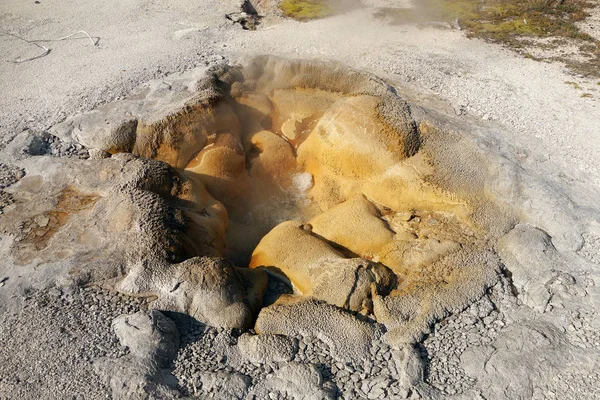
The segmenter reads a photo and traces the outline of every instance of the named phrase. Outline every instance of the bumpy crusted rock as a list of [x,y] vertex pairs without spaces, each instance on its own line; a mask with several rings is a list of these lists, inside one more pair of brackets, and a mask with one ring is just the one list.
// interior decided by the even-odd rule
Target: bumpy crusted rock
[[213,395],[220,399],[227,400],[240,400],[245,399],[249,388],[251,384],[251,380],[248,376],[238,373],[229,373],[220,371],[218,372],[203,372],[198,374],[195,378],[195,386],[204,393]]
[[[108,280],[127,272],[143,259],[159,264],[178,258],[184,253],[187,222],[184,217],[185,213],[193,214],[197,212],[192,208],[183,212],[177,202],[187,186],[178,174],[164,163],[127,156],[93,161],[55,158],[41,156],[25,159],[21,164],[29,175],[7,189],[16,203],[4,212],[3,226],[11,237],[10,262],[21,265],[36,263],[56,263],[52,273],[54,280],[68,281]],[[42,269],[38,274],[48,273]]]
[[393,239],[395,233],[387,226],[386,222],[379,218],[377,208],[362,195],[357,195],[310,220],[314,232],[330,241],[346,248],[362,257],[371,259],[379,254],[380,250]]
[[[49,168],[47,156],[28,158],[21,163],[30,175],[6,189],[15,203],[4,210],[3,224],[10,248],[8,263],[24,266],[52,263],[53,269],[39,269],[26,277],[34,282],[84,283],[94,281],[108,286],[117,285],[128,293],[157,292],[158,288],[151,285],[152,280],[140,285],[126,285],[137,277],[159,275],[178,269],[170,267],[182,259],[202,254],[212,256],[218,255],[225,243],[226,211],[206,193],[201,193],[202,185],[192,185],[190,181],[163,162],[143,159],[127,154],[119,154],[107,159],[95,160],[53,159]],[[243,278],[237,288],[242,298],[247,297],[253,311],[260,307],[261,287],[266,287],[266,275],[259,271],[253,271]],[[190,274],[192,280],[194,272],[181,267],[181,272]],[[120,282],[124,276],[132,274],[125,284]]]
[[290,220],[279,225],[263,238],[255,250],[250,264],[252,268],[262,267],[289,280],[297,291],[306,296],[311,296],[354,311],[360,311],[373,293],[387,294],[395,283],[395,275],[385,266],[361,258],[346,259],[325,241],[315,235],[304,225]]
[[334,249],[328,244],[312,234],[310,230],[304,229],[304,225],[296,221],[287,221],[277,226],[262,239],[254,251],[250,263],[250,268],[265,267],[279,271],[290,280],[296,290],[303,294],[309,294],[314,284],[311,271],[318,263],[328,259],[343,259],[342,254]]
[[94,365],[98,374],[105,379],[112,392],[112,398],[118,400],[176,399],[181,397],[180,393],[175,389],[176,385],[171,376],[165,371],[158,370],[154,367],[146,363],[140,362],[139,360],[122,357],[119,361],[103,360],[96,361]]
[[145,312],[141,312],[130,315],[122,315],[116,318],[113,322],[112,327],[121,344],[129,348],[131,352],[136,358],[150,360],[159,366],[165,367],[172,361],[176,354],[179,347],[179,333],[173,321],[172,321],[156,310]]
[[274,304],[260,311],[255,326],[256,331],[262,334],[280,334],[290,336],[311,336],[318,337],[329,345],[332,349],[333,356],[340,360],[351,359],[359,359],[370,356],[369,349],[374,338],[380,336],[381,332],[379,324],[372,324],[361,321],[344,310],[329,304],[312,299],[295,298],[291,296],[284,296]]
[[[185,127],[201,120],[206,116],[201,113],[187,113],[188,119],[183,118],[180,125],[176,120],[164,121],[164,117],[181,111],[188,102],[199,103],[207,102],[219,96],[216,86],[210,84],[210,79],[206,80],[206,70],[199,69],[192,72],[190,81],[182,81],[174,80],[172,86],[166,86],[162,80],[150,82],[142,86],[143,98],[129,98],[109,103],[89,112],[69,118],[63,122],[52,127],[51,133],[68,142],[80,143],[89,148],[114,153],[135,151],[135,153],[149,158],[157,155],[155,151],[162,141],[172,142],[173,136],[184,132],[190,134],[190,138],[205,137],[198,132],[191,132]],[[170,153],[166,145],[163,150],[165,155]]]
[[597,368],[598,350],[586,350],[575,348],[567,342],[564,334],[559,327],[551,323],[539,320],[527,320],[508,328],[490,345],[477,346],[468,348],[461,356],[461,365],[467,374],[481,382],[480,393],[485,398],[503,399],[532,398],[536,387],[542,382],[551,382],[561,371],[570,370],[576,370],[583,374],[589,373]]
[[[387,296],[374,296],[373,301],[374,314],[378,322],[384,324],[388,331],[385,336],[385,340],[391,345],[403,346],[408,343],[419,340],[423,333],[427,331],[431,323],[437,318],[441,318],[450,310],[464,308],[473,301],[481,297],[487,288],[497,282],[497,270],[499,263],[498,257],[491,251],[473,250],[469,252],[457,252],[444,257],[434,263],[426,269],[420,271],[418,278],[413,286],[401,287],[393,291]],[[443,274],[444,278],[436,282],[436,274]]]
[[528,225],[520,224],[498,241],[498,251],[506,267],[512,273],[512,281],[523,303],[539,312],[544,312],[552,294],[549,284],[552,279],[557,275],[557,271],[565,269],[561,259],[548,234],[541,230]]
[[166,369],[175,357],[179,346],[179,333],[174,323],[157,310],[129,315],[122,315],[113,320],[113,328],[122,346],[126,346],[130,349],[131,353],[117,360],[109,359],[101,359],[94,362],[98,374],[106,380],[112,391],[113,399],[165,399],[178,398],[180,393],[175,389],[176,381]]
[[[108,104],[86,115],[73,117],[52,129],[65,140],[81,142],[108,153],[131,152],[136,155],[163,161],[183,173],[179,183],[168,184],[161,171],[153,167],[147,181],[143,172],[125,194],[138,202],[151,204],[143,210],[132,207],[128,198],[120,199],[114,207],[107,207],[113,228],[133,231],[137,225],[157,233],[153,246],[141,246],[141,250],[128,250],[131,256],[118,273],[132,275],[119,287],[134,292],[158,290],[162,302],[173,296],[159,287],[174,277],[158,277],[165,272],[179,269],[170,265],[194,256],[225,256],[239,264],[246,264],[253,249],[251,267],[268,267],[289,279],[298,293],[318,298],[353,311],[371,311],[372,296],[385,295],[395,287],[395,277],[388,267],[408,282],[407,276],[452,252],[463,251],[463,236],[452,234],[470,225],[471,205],[464,199],[437,186],[432,160],[420,150],[424,143],[407,103],[388,85],[373,76],[332,63],[286,60],[273,57],[256,57],[245,66],[224,66],[175,78],[167,91],[161,81],[146,84],[138,97]],[[397,213],[410,213],[412,226],[391,225]],[[306,216],[315,227],[311,235],[310,224],[302,226],[278,222]],[[154,274],[156,287],[144,286],[137,277]],[[258,310],[259,300],[246,298],[253,313]],[[419,218],[426,219],[434,225],[417,227]],[[427,218],[436,211],[452,218]],[[443,283],[448,270],[435,277]],[[189,310],[180,302],[176,309]],[[454,225],[444,220],[457,219]]]
[[397,349],[392,349],[392,358],[395,362],[396,368],[399,373],[399,380],[404,387],[408,388],[417,385],[423,381],[425,367],[424,363],[419,354],[413,346],[408,345]]
[[334,395],[330,391],[323,387],[323,379],[318,369],[312,364],[305,364],[289,363],[284,365],[273,374],[252,388],[251,394],[259,398],[268,398],[269,393],[278,392],[297,400],[324,400],[335,399]]
[[109,153],[126,152],[131,152],[133,148],[136,138],[136,130],[138,122],[135,118],[133,118],[126,108],[115,108],[105,107],[104,109],[91,111],[91,112],[71,118],[65,123],[57,125],[52,132],[63,137],[71,135],[74,140],[89,148],[105,151]]
[[[196,270],[192,260],[178,265],[181,259],[201,254],[216,256],[223,247],[227,218],[222,206],[205,192],[201,184],[192,186],[190,181],[163,162],[143,159],[127,154],[119,154],[107,159],[90,161],[55,159],[49,169],[45,156],[24,160],[23,165],[30,174],[9,188],[16,203],[5,211],[3,222],[10,236],[10,262],[26,266],[42,263],[55,263],[54,269],[40,269],[27,278],[36,281],[68,283],[102,282],[107,286],[116,285],[124,292],[162,294],[156,306],[188,313],[217,326],[242,327],[251,325],[252,313],[258,311],[267,282],[266,274],[261,271],[234,271],[231,265],[205,260],[206,268]],[[223,314],[218,306],[227,306],[231,313]],[[216,309],[209,304],[218,304]],[[171,291],[177,284],[179,289]]]
[[370,301],[373,294],[388,294],[396,282],[396,277],[389,269],[381,264],[373,263],[364,259],[355,258],[347,259],[324,260],[318,264],[318,269],[315,268],[314,285],[310,295],[318,299],[324,300],[331,304],[353,311],[363,311],[371,312]]
[[[151,292],[158,293],[159,298],[151,304],[156,309],[184,312],[200,321],[217,327],[232,328],[248,328],[252,325],[253,314],[250,303],[262,298],[267,284],[266,272],[257,271],[253,276],[238,274],[228,261],[223,259],[204,257],[196,257],[168,267],[163,271],[157,271],[153,269],[142,269],[140,274],[130,273],[122,283],[124,289],[140,292]],[[242,277],[249,279],[254,279],[254,282],[243,282]],[[251,300],[247,298],[248,293]]]
[[252,362],[266,363],[267,362],[283,362],[290,361],[298,349],[298,344],[296,339],[287,337],[286,336],[265,334],[257,335],[244,334],[238,338],[237,345],[243,357]]

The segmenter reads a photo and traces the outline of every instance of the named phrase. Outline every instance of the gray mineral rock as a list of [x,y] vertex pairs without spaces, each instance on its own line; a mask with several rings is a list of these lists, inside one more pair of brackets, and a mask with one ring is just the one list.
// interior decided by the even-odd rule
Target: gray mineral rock
[[318,369],[312,364],[306,364],[290,363],[284,365],[263,381],[252,388],[251,394],[261,399],[266,399],[272,393],[279,393],[290,398],[297,400],[324,400],[335,399],[334,395],[330,391],[323,387],[323,379]]
[[102,358],[94,362],[98,374],[103,377],[112,390],[113,399],[147,399],[151,398],[162,399],[178,398],[178,393],[175,389],[177,382],[168,370],[177,353],[179,346],[179,333],[174,323],[158,311],[149,311],[126,315],[121,315],[114,320],[112,326],[122,346],[129,347],[130,354],[118,359]]
[[118,317],[113,321],[112,326],[115,333],[121,344],[129,348],[132,354],[141,359],[151,360],[159,366],[167,366],[173,359],[176,355],[179,345],[179,333],[173,321],[164,316],[162,313],[155,310],[145,312],[140,312],[130,315],[122,315]]
[[553,245],[550,236],[545,232],[529,225],[520,224],[498,241],[498,251],[507,269],[512,273],[512,281],[523,303],[539,312],[544,312],[552,294],[549,285],[556,275],[556,270],[564,269],[561,257]]
[[388,293],[396,280],[395,275],[386,266],[358,258],[351,259],[333,259],[323,260],[319,265],[318,279],[313,288],[312,295],[316,298],[326,301],[331,304],[354,311],[361,311],[364,307],[365,302],[369,301],[373,293]]
[[468,376],[476,379],[480,382],[479,389],[483,398],[498,399],[527,399],[532,397],[537,386],[541,383],[549,384],[555,377],[566,371],[577,371],[582,374],[588,374],[594,371],[598,366],[599,354],[597,350],[588,351],[574,347],[567,342],[564,333],[556,326],[548,322],[531,320],[522,322],[505,330],[491,345],[475,346],[467,349],[461,356],[461,364]]
[[[130,274],[122,284],[122,287],[135,292],[158,292],[159,298],[151,304],[153,308],[186,313],[200,321],[216,327],[231,328],[247,328],[251,326],[253,315],[247,296],[250,295],[252,302],[263,296],[267,283],[266,272],[258,271],[253,275],[238,274],[229,262],[223,259],[204,257],[196,257],[177,264],[172,265],[163,271],[149,270],[142,270],[142,275]],[[248,282],[243,279],[255,279],[256,282]]]
[[296,339],[284,336],[267,334],[257,335],[244,334],[238,338],[238,347],[242,356],[252,362],[264,363],[269,362],[281,362],[290,361],[298,349],[298,344]]
[[195,378],[195,387],[200,390],[205,394],[211,395],[215,398],[226,400],[241,400],[246,398],[246,395],[251,385],[251,380],[248,376],[238,373],[229,373],[221,371],[219,372],[203,372],[198,374]]
[[380,326],[362,321],[346,311],[342,309],[315,299],[298,299],[291,296],[283,296],[274,304],[261,310],[258,316],[255,326],[256,331],[262,334],[279,334],[291,336],[317,337],[328,344],[332,349],[332,356],[340,360],[363,359],[369,357],[371,342],[380,335]]

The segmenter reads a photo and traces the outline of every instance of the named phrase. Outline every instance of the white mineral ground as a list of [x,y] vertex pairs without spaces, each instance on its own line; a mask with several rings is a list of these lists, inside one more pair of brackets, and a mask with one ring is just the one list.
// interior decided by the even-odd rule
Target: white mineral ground
[[[0,399],[210,398],[227,399],[446,399],[600,399],[600,81],[569,73],[562,64],[533,61],[502,47],[466,37],[464,32],[444,23],[392,25],[371,16],[380,6],[410,6],[411,2],[365,1],[361,8],[334,17],[303,23],[268,15],[255,32],[244,30],[224,15],[240,12],[240,0],[157,0],[52,2],[3,0],[0,9]],[[316,269],[288,275],[297,293],[311,293],[316,299],[294,300],[290,286],[255,269],[239,268],[213,258],[171,259],[171,250],[186,245],[175,240],[183,213],[213,221],[202,247],[217,249],[223,209],[211,196],[176,179],[164,164],[118,155],[104,159],[97,149],[88,151],[57,123],[105,104],[118,115],[118,100],[127,99],[129,105],[151,101],[153,111],[171,108],[180,98],[161,101],[161,93],[188,93],[212,65],[248,63],[252,56],[265,54],[290,59],[333,61],[382,79],[410,104],[415,121],[430,123],[456,140],[432,140],[424,146],[441,166],[457,166],[437,179],[464,194],[473,174],[478,193],[490,201],[478,214],[484,221],[508,224],[477,238],[477,252],[463,242],[453,262],[494,272],[467,283],[447,306],[428,290],[406,296],[406,304],[377,294],[377,285],[386,286],[386,274],[371,264],[367,270],[320,241],[329,226],[309,225],[283,223],[260,244],[273,259],[288,257],[278,246],[311,240],[349,275],[351,295],[341,301],[331,294],[335,276]],[[298,203],[313,193],[311,175],[301,171],[291,178]],[[600,31],[597,12],[582,28],[594,36]],[[367,214],[380,216],[370,201],[353,197]],[[98,285],[88,285],[96,270],[113,272]],[[380,256],[354,249],[352,239],[343,247],[367,259]],[[392,209],[400,226],[415,217]],[[285,212],[271,216],[273,225],[291,217]],[[191,198],[207,207],[200,212],[185,202]],[[266,288],[263,309],[255,296]],[[252,267],[269,257],[253,256]],[[164,198],[177,198],[177,207],[169,205]],[[424,212],[417,223],[430,221]],[[310,251],[298,257],[319,257]],[[450,213],[460,218],[459,205]],[[148,308],[181,311],[162,313]]]

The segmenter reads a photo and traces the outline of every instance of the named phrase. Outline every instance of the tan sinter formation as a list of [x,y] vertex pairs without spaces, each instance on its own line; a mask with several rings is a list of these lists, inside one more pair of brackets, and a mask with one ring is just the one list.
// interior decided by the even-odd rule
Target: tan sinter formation
[[[217,309],[198,311],[199,295],[177,297],[178,291],[208,290],[219,294],[225,305],[239,311],[233,325],[247,326],[260,310],[260,297],[264,290],[264,276],[255,269],[264,270],[292,284],[295,295],[314,298],[363,315],[386,325],[392,339],[411,340],[434,318],[449,308],[459,307],[477,297],[495,279],[498,262],[488,247],[488,230],[479,213],[485,203],[483,194],[461,188],[460,196],[447,190],[453,183],[445,176],[446,190],[435,183],[440,181],[434,155],[447,139],[436,129],[415,124],[408,105],[394,90],[376,77],[333,64],[259,57],[243,67],[222,67],[209,71],[209,77],[199,81],[176,109],[134,110],[118,117],[120,124],[112,129],[87,133],[84,121],[69,124],[70,135],[89,147],[112,153],[130,152],[141,157],[163,161],[174,167],[189,189],[182,198],[194,206],[182,207],[187,221],[183,234],[188,256],[226,257],[242,269],[209,259],[194,259],[166,268],[175,273],[157,272],[156,267],[140,262],[118,286],[126,292],[157,293],[157,307],[175,309],[195,315],[217,315]],[[284,333],[266,318],[273,312],[257,315],[256,331]],[[282,298],[271,307],[289,307],[295,298]],[[197,269],[211,271],[209,278],[197,277]],[[249,300],[237,292],[246,290],[255,300]],[[159,290],[153,282],[161,282],[170,290]]]

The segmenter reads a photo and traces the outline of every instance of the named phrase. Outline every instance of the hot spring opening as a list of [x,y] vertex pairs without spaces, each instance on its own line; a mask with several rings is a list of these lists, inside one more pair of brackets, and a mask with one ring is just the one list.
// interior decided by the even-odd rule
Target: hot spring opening
[[267,267],[290,278],[296,288],[302,287],[303,276],[294,276],[293,265],[310,265],[315,257],[361,258],[384,265],[408,283],[407,277],[473,240],[475,231],[469,220],[470,208],[465,201],[431,183],[427,177],[434,173],[427,155],[419,151],[422,140],[407,103],[387,85],[371,76],[336,65],[258,58],[247,66],[216,69],[208,80],[198,84],[206,100],[188,105],[181,111],[157,122],[138,124],[133,152],[144,157],[162,160],[179,169],[193,184],[193,200],[201,211],[187,214],[193,225],[186,235],[198,255],[224,256],[238,266]]

